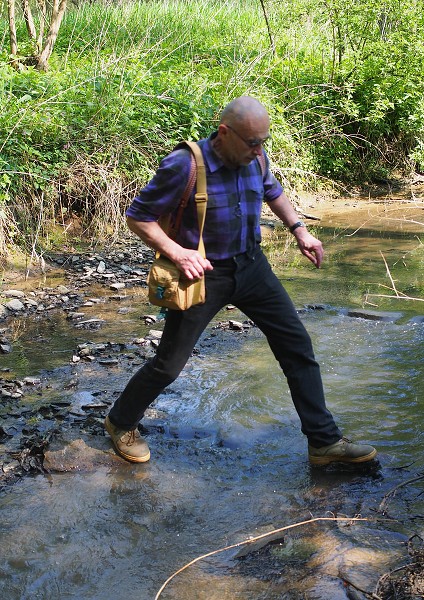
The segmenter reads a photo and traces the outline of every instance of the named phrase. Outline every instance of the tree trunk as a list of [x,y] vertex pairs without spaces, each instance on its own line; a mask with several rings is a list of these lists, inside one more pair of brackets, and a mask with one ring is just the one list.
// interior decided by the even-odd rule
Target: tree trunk
[[29,0],[22,0],[22,7],[23,13],[27,28],[28,34],[31,40],[35,40],[37,36],[36,30],[31,10],[29,3]]
[[45,45],[41,53],[38,58],[37,64],[37,68],[44,71],[47,70],[47,64],[52,52],[66,8],[67,0],[53,0],[53,5],[50,26]]
[[8,0],[8,9],[9,27],[10,49],[11,55],[16,56],[18,51],[18,47],[16,30],[15,13],[15,0]]
[[39,53],[41,52],[43,45],[44,34],[45,28],[47,11],[46,4],[46,0],[38,0],[38,4],[40,12],[40,20],[39,33],[37,41],[37,48]]

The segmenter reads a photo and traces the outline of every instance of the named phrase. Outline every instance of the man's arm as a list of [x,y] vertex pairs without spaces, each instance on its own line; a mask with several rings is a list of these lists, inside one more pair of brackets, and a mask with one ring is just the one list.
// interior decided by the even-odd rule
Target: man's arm
[[200,253],[196,250],[184,248],[171,239],[167,235],[156,221],[139,221],[131,217],[127,217],[127,223],[130,230],[143,240],[142,241],[159,253],[164,255],[174,262],[180,271],[190,280],[202,277],[205,271],[214,269],[208,259],[203,258]]
[[[307,231],[306,227],[297,227],[293,234],[296,238],[299,249],[318,269],[321,265],[324,252],[321,242]],[[300,220],[289,199],[283,192],[278,198],[267,203],[276,216],[288,227],[290,227]]]

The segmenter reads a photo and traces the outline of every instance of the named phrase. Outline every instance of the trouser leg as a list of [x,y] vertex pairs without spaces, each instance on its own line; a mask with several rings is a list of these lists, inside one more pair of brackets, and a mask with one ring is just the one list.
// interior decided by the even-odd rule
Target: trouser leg
[[203,305],[193,307],[186,311],[169,311],[161,341],[155,357],[144,365],[132,378],[114,405],[109,416],[114,424],[127,430],[136,426],[147,408],[167,386],[174,381],[185,365],[199,337],[213,316],[229,302],[239,307],[265,334],[269,344],[287,379],[294,404],[301,421],[302,430],[312,445],[318,447],[333,443],[343,437],[326,406],[319,366],[315,359],[310,338],[299,318],[290,298],[273,272],[262,252],[258,250],[253,261],[244,255],[228,268],[217,268],[206,274],[207,302]]
[[254,260],[240,265],[235,274],[236,288],[232,302],[250,318],[265,334],[269,344],[287,379],[294,405],[301,421],[302,431],[308,438],[310,444],[317,447],[331,444],[340,439],[342,435],[326,405],[319,365],[315,360],[311,340],[297,313],[289,296],[273,272],[262,252],[257,252]]
[[176,379],[188,360],[197,341],[209,322],[222,307],[229,302],[234,288],[233,267],[217,269],[206,273],[206,302],[202,305],[195,306],[185,311],[168,311],[162,337],[155,356],[144,365],[130,380],[122,393],[116,401],[109,414],[111,421],[117,426],[125,430],[129,430],[135,427],[143,416],[146,409],[168,385]]

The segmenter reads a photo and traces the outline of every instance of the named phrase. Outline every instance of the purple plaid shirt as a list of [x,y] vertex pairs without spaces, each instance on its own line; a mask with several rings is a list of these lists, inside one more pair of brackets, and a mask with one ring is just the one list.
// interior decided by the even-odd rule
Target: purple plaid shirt
[[[216,132],[211,137],[197,142],[202,150],[206,168],[208,199],[206,217],[203,235],[207,258],[214,260],[230,258],[238,254],[251,251],[261,240],[260,219],[263,200],[271,202],[279,197],[283,190],[281,186],[269,170],[269,160],[265,154],[267,168],[264,178],[258,160],[254,160],[247,166],[242,166],[237,169],[230,169],[226,167],[213,150],[211,142]],[[177,149],[162,160],[154,177],[140,192],[126,212],[127,216],[143,222],[156,221],[164,214],[175,213],[185,189],[190,173],[190,151],[186,149]],[[198,222],[193,190],[191,197],[184,211],[181,226],[175,239],[182,247],[197,249],[199,240]]]

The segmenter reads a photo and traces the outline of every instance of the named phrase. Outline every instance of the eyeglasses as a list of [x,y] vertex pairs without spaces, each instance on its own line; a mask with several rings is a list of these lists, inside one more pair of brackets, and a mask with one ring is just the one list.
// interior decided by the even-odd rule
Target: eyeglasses
[[250,140],[247,140],[243,137],[233,128],[229,125],[225,124],[227,128],[234,132],[248,147],[253,148],[263,145],[272,138],[269,134],[266,138],[260,139],[255,138]]

